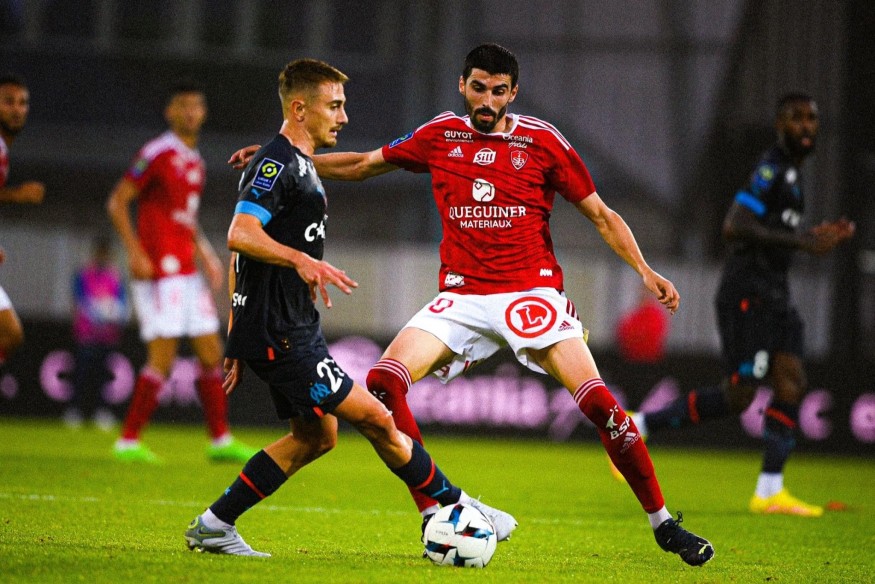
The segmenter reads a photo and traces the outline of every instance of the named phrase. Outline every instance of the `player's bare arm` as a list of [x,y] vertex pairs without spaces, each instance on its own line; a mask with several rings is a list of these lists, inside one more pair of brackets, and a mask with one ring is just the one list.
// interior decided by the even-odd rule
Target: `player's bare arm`
[[212,290],[216,292],[221,289],[224,279],[223,267],[219,258],[209,241],[199,228],[195,234],[195,247],[197,256],[202,265],[209,284]]
[[381,148],[369,152],[361,153],[349,152],[321,154],[313,156],[314,165],[318,175],[322,178],[351,181],[359,181],[386,173],[400,168],[385,161]]
[[805,233],[798,233],[783,229],[770,228],[762,224],[753,212],[735,201],[728,212],[723,225],[723,237],[728,241],[744,241],[767,245],[799,249],[818,256],[830,251],[843,241],[853,236],[856,226],[845,218],[832,222],[824,222]]
[[45,187],[42,183],[34,181],[28,181],[15,186],[9,186],[0,188],[0,202],[4,202],[26,204],[38,204],[43,201],[45,193]]
[[141,244],[132,224],[130,213],[130,207],[133,201],[139,197],[139,189],[129,180],[124,178],[119,181],[109,197],[106,206],[107,211],[114,226],[121,239],[126,250],[133,279],[152,279],[155,274],[155,269]]
[[315,303],[317,296],[317,290],[327,308],[331,308],[332,304],[327,289],[330,283],[346,294],[350,294],[359,285],[339,269],[324,261],[317,260],[305,253],[279,243],[264,232],[261,222],[257,217],[244,213],[237,213],[233,218],[228,234],[228,246],[230,251],[242,254],[257,261],[294,268],[310,288],[311,296]]
[[596,192],[575,204],[576,208],[595,225],[601,236],[614,252],[639,273],[642,277],[643,283],[672,314],[678,309],[680,302],[680,295],[674,286],[669,280],[652,270],[646,262],[631,230],[621,216],[606,205],[600,198]]
[[248,164],[248,163],[261,146],[256,144],[239,149],[232,154],[227,163],[237,170],[243,170]]

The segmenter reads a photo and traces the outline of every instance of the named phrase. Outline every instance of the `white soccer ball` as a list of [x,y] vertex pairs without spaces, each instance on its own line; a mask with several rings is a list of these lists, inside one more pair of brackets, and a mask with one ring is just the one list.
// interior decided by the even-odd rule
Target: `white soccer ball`
[[425,528],[423,536],[426,554],[431,561],[439,565],[482,568],[488,564],[494,554],[497,544],[497,538],[493,524],[482,512],[472,506],[461,503],[443,507],[430,519]]

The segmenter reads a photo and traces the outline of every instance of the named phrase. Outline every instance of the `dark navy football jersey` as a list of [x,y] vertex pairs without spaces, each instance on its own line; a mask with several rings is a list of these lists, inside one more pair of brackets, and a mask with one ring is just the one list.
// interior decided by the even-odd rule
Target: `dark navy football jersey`
[[[270,143],[261,148],[247,166],[240,181],[239,197],[235,212],[253,215],[260,220],[267,235],[279,243],[303,252],[316,259],[323,259],[327,202],[324,189],[316,173],[311,159],[291,144],[285,136],[277,135]],[[232,297],[232,314],[226,353],[229,357],[247,359],[271,359],[289,351],[298,344],[308,342],[319,329],[319,315],[311,298],[309,288],[294,269],[261,262],[238,254],[234,268],[236,275],[235,291]]]
[[[752,212],[763,225],[770,229],[781,229],[791,232],[798,232],[801,226],[804,204],[800,172],[783,149],[776,145],[764,153],[757,165],[747,186],[736,194],[735,201]],[[792,248],[751,242],[733,242],[730,246],[725,273],[728,278],[754,278],[780,284],[786,284],[788,271],[794,251]]]

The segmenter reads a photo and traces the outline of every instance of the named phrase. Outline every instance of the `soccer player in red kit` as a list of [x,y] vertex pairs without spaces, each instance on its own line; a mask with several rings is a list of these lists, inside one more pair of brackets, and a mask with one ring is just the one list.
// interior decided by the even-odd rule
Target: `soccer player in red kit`
[[[212,441],[206,452],[211,460],[243,462],[257,451],[234,439],[228,430],[227,399],[222,388],[223,345],[219,335],[219,322],[212,292],[221,288],[224,276],[223,266],[198,225],[198,210],[205,177],[205,164],[196,147],[200,130],[207,113],[205,96],[197,86],[180,84],[171,91],[164,112],[170,130],[147,143],[112,192],[107,203],[108,213],[126,249],[132,277],[132,299],[139,322],[141,337],[147,346],[147,362],[139,373],[121,435],[114,447],[115,458],[126,461],[153,462],[158,458],[140,440],[140,435],[158,404],[157,396],[177,355],[179,339],[187,335],[201,367],[196,385]],[[210,284],[208,288],[197,268],[196,259],[200,259]],[[136,231],[130,217],[130,206],[137,201]]]
[[[467,116],[446,112],[380,149],[365,153],[335,153],[314,156],[317,171],[324,179],[361,180],[399,169],[431,173],[433,192],[443,225],[439,295],[416,314],[399,333],[367,376],[367,386],[391,411],[399,429],[419,442],[421,434],[405,399],[411,384],[434,372],[445,383],[506,345],[524,366],[553,376],[567,388],[582,411],[595,425],[609,457],[622,472],[648,516],[660,548],[679,554],[687,564],[702,565],[714,556],[710,542],[685,530],[667,511],[648,451],[636,428],[600,378],[572,302],[564,296],[562,270],[554,255],[548,222],[557,191],[595,225],[609,246],[641,275],[644,285],[673,313],[681,300],[673,284],[648,267],[627,224],[600,199],[582,159],[556,128],[540,119],[506,112],[518,91],[518,66],[515,56],[503,47],[487,43],[472,50],[467,56],[458,89],[464,98]],[[426,518],[438,508],[435,502],[413,492],[418,508]],[[232,162],[251,153],[251,147],[232,156]]]
[[[0,202],[24,203],[37,204],[42,202],[45,191],[44,184],[33,181],[27,181],[16,186],[7,186],[9,167],[9,148],[17,136],[24,128],[29,110],[29,92],[23,80],[11,75],[0,76]],[[4,364],[9,354],[23,342],[24,336],[22,325],[6,292],[0,286],[0,368]],[[5,259],[5,252],[0,247],[0,265]]]

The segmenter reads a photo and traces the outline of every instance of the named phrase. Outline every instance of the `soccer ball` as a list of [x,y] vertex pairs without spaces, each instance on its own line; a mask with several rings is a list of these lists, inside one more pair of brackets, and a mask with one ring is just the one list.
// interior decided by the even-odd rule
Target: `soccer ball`
[[445,565],[482,568],[488,564],[494,554],[497,544],[497,538],[493,524],[484,514],[472,506],[459,503],[443,507],[430,519],[424,530],[423,538],[426,556],[437,565]]

